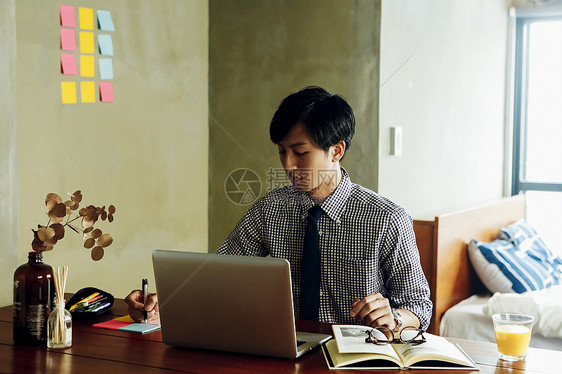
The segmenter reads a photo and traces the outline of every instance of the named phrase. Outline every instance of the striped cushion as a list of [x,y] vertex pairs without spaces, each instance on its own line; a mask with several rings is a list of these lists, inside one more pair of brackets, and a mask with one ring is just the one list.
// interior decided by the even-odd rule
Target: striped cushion
[[509,241],[499,240],[489,243],[472,240],[468,247],[470,259],[477,273],[484,284],[492,293],[499,292],[511,292],[522,293],[527,291],[544,289],[560,282],[554,265],[537,255],[536,251],[531,250],[527,251],[522,250]]
[[562,258],[553,254],[552,252],[531,225],[523,219],[522,219],[507,227],[501,229],[500,238],[509,241],[519,249],[528,253],[538,260],[552,265],[558,273],[560,278],[562,268]]

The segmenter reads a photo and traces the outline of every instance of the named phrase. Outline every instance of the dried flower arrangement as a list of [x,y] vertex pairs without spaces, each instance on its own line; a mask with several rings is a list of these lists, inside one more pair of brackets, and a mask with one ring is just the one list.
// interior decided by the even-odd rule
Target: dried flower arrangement
[[[104,221],[107,219],[111,223],[114,218],[115,208],[112,204],[106,210],[105,206],[101,207],[90,205],[84,208],[78,209],[82,199],[82,192],[79,190],[70,195],[70,199],[64,202],[60,196],[54,193],[48,193],[45,200],[49,220],[46,226],[38,225],[38,230],[32,230],[34,233],[34,238],[32,242],[32,249],[37,252],[51,251],[55,244],[65,236],[65,226],[79,234],[83,235],[84,243],[84,247],[91,250],[91,257],[95,262],[104,257],[104,249],[113,243],[112,235],[104,233],[99,229],[93,227],[100,217]],[[74,222],[81,218],[81,228],[76,226]],[[78,210],[77,216],[71,219],[71,216]],[[66,217],[66,222],[62,223]]]

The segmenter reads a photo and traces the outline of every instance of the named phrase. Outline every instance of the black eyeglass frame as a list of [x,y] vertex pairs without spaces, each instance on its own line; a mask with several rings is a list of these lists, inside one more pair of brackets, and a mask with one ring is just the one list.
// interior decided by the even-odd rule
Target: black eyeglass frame
[[[399,339],[396,339],[393,331],[388,328],[384,326],[380,326],[364,332],[369,336],[365,338],[365,343],[371,343],[377,345],[399,344],[403,344],[418,345],[426,342],[425,336],[423,335],[425,331],[421,329],[412,326],[408,326],[402,329],[399,333]],[[416,331],[417,333],[413,338],[406,340],[403,339],[402,334],[405,331]],[[386,336],[388,340],[382,340],[373,335],[372,332],[376,330],[382,332],[384,336]],[[419,336],[421,339],[416,340]]]

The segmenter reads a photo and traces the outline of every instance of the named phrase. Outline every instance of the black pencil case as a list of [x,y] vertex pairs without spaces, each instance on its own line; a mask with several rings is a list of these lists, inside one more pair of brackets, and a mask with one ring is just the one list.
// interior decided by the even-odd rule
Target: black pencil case
[[106,312],[112,308],[114,301],[114,297],[110,293],[94,287],[88,287],[78,290],[66,303],[66,308],[73,316],[80,317],[99,315]]

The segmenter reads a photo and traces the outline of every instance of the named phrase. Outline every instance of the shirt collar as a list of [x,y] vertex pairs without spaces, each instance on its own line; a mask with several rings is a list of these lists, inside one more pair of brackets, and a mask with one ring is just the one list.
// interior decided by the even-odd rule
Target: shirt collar
[[[341,215],[345,209],[345,204],[350,196],[351,195],[352,185],[350,178],[346,170],[342,167],[340,167],[342,174],[341,180],[334,192],[327,197],[323,202],[319,204],[320,206],[329,218],[339,223]],[[294,198],[295,198],[301,201],[302,216],[305,220],[308,211],[315,203],[306,192],[300,191],[291,186]]]
[[320,204],[321,207],[328,216],[333,220],[339,223],[341,215],[345,208],[345,204],[350,196],[351,195],[352,185],[350,178],[346,170],[341,166],[342,177],[338,186],[334,192],[326,198],[326,200]]

